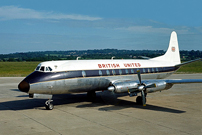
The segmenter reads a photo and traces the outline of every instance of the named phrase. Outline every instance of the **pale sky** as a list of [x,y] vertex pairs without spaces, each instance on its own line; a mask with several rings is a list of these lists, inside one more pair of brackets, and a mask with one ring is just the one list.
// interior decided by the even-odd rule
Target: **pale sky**
[[113,48],[115,49],[140,50],[144,49],[155,50],[166,50],[168,46],[170,35],[173,30],[177,31],[180,48],[180,50],[202,50],[202,0],[170,0],[168,1],[156,0],[78,0],[17,0],[0,1],[0,54],[3,54],[19,52],[40,51],[80,50]]

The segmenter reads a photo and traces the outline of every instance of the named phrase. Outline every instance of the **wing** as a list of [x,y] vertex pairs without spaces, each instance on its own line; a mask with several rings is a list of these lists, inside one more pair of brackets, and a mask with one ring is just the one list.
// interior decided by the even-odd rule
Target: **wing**
[[202,79],[173,79],[169,80],[165,80],[166,83],[171,84],[181,84],[194,83],[202,83]]
[[173,79],[163,80],[155,79],[153,80],[144,80],[140,82],[141,81],[120,81],[112,83],[112,85],[108,87],[108,90],[117,93],[123,93],[127,92],[131,93],[135,92],[139,92],[143,90],[146,92],[144,93],[150,93],[158,91],[166,90],[171,88],[174,84],[179,84],[196,83],[202,83],[202,79]]

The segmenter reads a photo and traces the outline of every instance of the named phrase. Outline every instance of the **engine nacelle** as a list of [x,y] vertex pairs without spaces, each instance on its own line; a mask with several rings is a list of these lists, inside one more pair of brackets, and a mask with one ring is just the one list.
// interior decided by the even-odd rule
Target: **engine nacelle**
[[[164,90],[170,89],[173,85],[174,84],[169,84],[164,81],[160,81],[162,80],[158,81],[151,82],[156,84],[156,87],[152,88],[147,88],[145,92],[147,93],[151,93]],[[149,85],[146,81],[145,84],[145,85]]]
[[136,81],[127,81],[123,82],[117,82],[116,84],[116,82],[111,85],[113,86],[108,87],[108,90],[116,93],[123,93],[128,92],[129,89],[134,89],[138,87],[138,82]]
[[[111,85],[113,86],[108,87],[108,90],[112,92],[119,93],[124,93],[129,91],[127,90],[132,90],[134,92],[140,91],[137,89],[139,85],[139,82],[137,81],[126,81],[124,82],[115,82]],[[153,84],[155,84],[155,87],[150,88],[146,88],[145,93],[149,93],[165,90],[169,89],[174,85],[172,84],[167,83],[163,80],[151,80],[147,81],[142,81],[142,82],[144,86],[149,86]]]

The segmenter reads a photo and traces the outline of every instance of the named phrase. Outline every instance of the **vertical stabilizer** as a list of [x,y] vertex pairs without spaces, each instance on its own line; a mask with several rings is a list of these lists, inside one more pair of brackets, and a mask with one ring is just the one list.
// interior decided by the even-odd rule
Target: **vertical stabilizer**
[[153,60],[162,61],[174,63],[172,64],[176,65],[181,63],[179,49],[177,35],[175,31],[174,30],[171,34],[169,46],[165,54],[161,56],[154,58],[150,59]]

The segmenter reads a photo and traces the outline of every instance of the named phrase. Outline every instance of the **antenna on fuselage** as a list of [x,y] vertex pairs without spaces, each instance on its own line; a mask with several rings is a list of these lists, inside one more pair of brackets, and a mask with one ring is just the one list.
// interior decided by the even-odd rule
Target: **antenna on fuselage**
[[77,60],[82,57],[77,57],[76,60]]

